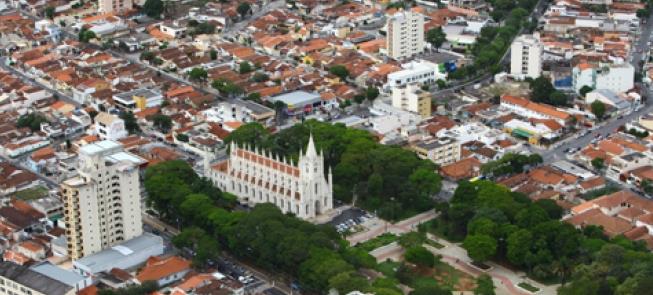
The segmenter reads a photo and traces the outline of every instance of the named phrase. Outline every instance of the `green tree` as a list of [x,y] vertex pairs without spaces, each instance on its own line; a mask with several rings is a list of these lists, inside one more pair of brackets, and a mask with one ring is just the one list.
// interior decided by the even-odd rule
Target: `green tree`
[[143,51],[140,55],[140,59],[143,60],[152,61],[156,56],[153,52],[149,51]]
[[550,104],[556,106],[560,106],[567,105],[568,99],[567,95],[560,91],[554,91],[550,96],[548,102]]
[[446,35],[440,26],[439,27],[428,30],[426,34],[426,41],[432,45],[436,50],[440,50],[439,49],[446,40]]
[[139,133],[141,130],[135,117],[132,112],[128,111],[124,111],[119,114],[119,117],[123,120],[125,125],[125,129],[131,134]]
[[369,284],[367,280],[363,277],[355,272],[343,272],[334,276],[329,279],[329,289],[335,289],[341,294],[347,294],[353,291],[364,290],[369,289]]
[[250,93],[247,97],[248,100],[253,100],[251,101],[259,102],[261,101],[261,97],[260,93],[256,92],[252,93]]
[[247,2],[241,2],[237,7],[237,11],[241,16],[241,18],[245,18],[247,14],[249,14],[251,11],[251,7],[249,3]]
[[417,265],[424,267],[433,267],[436,262],[436,257],[428,250],[424,247],[420,245],[414,246],[407,249],[404,255],[406,261],[410,262]]
[[269,80],[269,76],[267,74],[259,72],[256,72],[252,77],[252,81],[257,82],[265,82]]
[[477,262],[483,262],[487,260],[496,254],[497,246],[497,240],[487,235],[479,234],[477,235],[470,235],[466,237],[463,243],[463,246],[467,251],[470,258]]
[[210,56],[211,60],[216,60],[218,55],[217,51],[215,49],[211,49],[209,53],[210,53]]
[[489,275],[485,274],[480,275],[482,276],[477,277],[476,282],[477,287],[474,290],[474,294],[477,295],[495,295],[495,290],[494,292],[495,287],[492,279]]
[[160,18],[164,10],[164,5],[162,0],[146,0],[144,4],[142,9],[144,13],[150,17],[158,19],[159,18]]
[[85,28],[82,28],[78,34],[78,38],[80,42],[87,43],[91,40],[96,38],[96,34],[92,31]]
[[189,79],[193,81],[200,81],[198,82],[205,81],[208,77],[208,73],[205,69],[201,68],[193,68],[189,73]]
[[408,294],[413,295],[450,295],[453,293],[449,290],[448,290],[436,285],[426,285],[428,286],[423,286],[416,288]]
[[511,263],[518,265],[525,265],[529,254],[533,237],[530,231],[526,229],[521,229],[509,235],[507,241],[507,252],[506,256]]
[[604,159],[596,157],[597,158],[595,158],[591,160],[591,164],[594,168],[598,170],[602,170],[604,167]]
[[343,65],[334,65],[329,68],[329,72],[334,75],[338,77],[342,80],[346,80],[349,76],[350,74],[348,69]]
[[239,73],[241,74],[245,74],[250,72],[253,71],[253,68],[249,62],[245,61],[244,61],[240,63],[239,68]]
[[55,8],[51,6],[47,6],[44,11],[45,15],[47,18],[52,20],[54,18],[55,12]]
[[549,79],[541,76],[532,81],[530,84],[531,94],[531,99],[536,102],[540,102],[547,103],[549,102],[549,98],[555,90]]
[[372,101],[378,97],[379,96],[379,92],[378,88],[372,86],[368,86],[365,92],[365,96],[367,100]]
[[648,179],[645,179],[641,181],[640,186],[645,193],[649,194],[653,194],[653,183],[652,181]]
[[650,13],[649,9],[638,9],[636,12],[636,16],[639,18],[645,19],[649,17]]
[[18,119],[16,126],[20,128],[25,128],[25,127],[29,128],[32,132],[38,131],[41,129],[41,125],[42,123],[46,123],[48,122],[46,118],[41,114],[39,113],[34,112],[23,115],[21,115]]
[[185,134],[184,134],[181,133],[176,135],[176,139],[183,142],[187,142],[189,141],[189,137]]
[[585,97],[587,93],[588,93],[594,90],[593,88],[587,85],[585,85],[580,88],[579,93],[582,97]]
[[597,120],[601,120],[605,114],[606,110],[605,104],[602,102],[598,100],[595,100],[595,101],[591,103],[590,108],[591,108],[591,112],[596,116]]
[[173,123],[172,124],[172,119],[168,116],[161,114],[155,114],[148,119],[152,121],[154,127],[158,129],[159,131],[163,133],[167,133],[171,130]]

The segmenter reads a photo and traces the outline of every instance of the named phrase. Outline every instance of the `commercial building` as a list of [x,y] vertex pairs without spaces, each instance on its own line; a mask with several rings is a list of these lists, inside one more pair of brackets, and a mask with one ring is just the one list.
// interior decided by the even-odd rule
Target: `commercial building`
[[542,69],[543,45],[532,35],[521,35],[514,40],[511,46],[511,69],[510,74],[518,79],[531,78],[535,79],[541,75]]
[[599,101],[614,108],[621,113],[625,113],[641,102],[635,97],[631,97],[625,94],[618,94],[610,90],[604,89],[599,89],[587,93],[585,97],[585,101],[587,105],[591,105],[595,101]]
[[578,94],[583,86],[588,86],[594,89],[606,89],[618,93],[626,92],[634,87],[635,68],[629,63],[613,64],[597,64],[581,63],[573,68],[572,72],[573,82],[573,88]]
[[19,265],[8,261],[0,262],[0,294],[21,295],[71,295],[76,294],[76,289],[72,286],[46,275],[32,269],[28,266]]
[[270,97],[270,101],[275,102],[279,101],[284,103],[287,107],[287,111],[289,114],[310,113],[316,108],[324,107],[323,101],[319,93],[313,92],[308,92],[299,90],[288,93]]
[[323,153],[318,154],[311,135],[305,154],[300,152],[299,160],[296,165],[286,159],[281,159],[266,152],[255,149],[238,147],[232,142],[228,159],[213,166],[209,174],[215,185],[223,191],[237,195],[240,201],[252,206],[259,203],[271,203],[280,208],[282,212],[295,214],[298,218],[307,219],[312,218],[333,208],[332,174],[329,168],[328,177],[325,172]]
[[420,88],[417,84],[413,83],[400,87],[394,87],[392,91],[392,106],[407,111],[417,113],[423,118],[427,118],[431,116],[431,97],[430,93],[422,90]]
[[124,120],[115,115],[109,114],[110,113],[101,112],[96,116],[95,121],[95,131],[99,137],[103,140],[118,140],[127,137],[128,133],[125,127]]
[[120,143],[112,141],[102,141],[82,146],[79,151],[79,160],[78,175],[64,181],[61,185],[61,193],[65,206],[64,212],[69,255],[74,260],[97,252],[142,234],[141,205],[140,195],[139,166],[145,163],[143,159],[125,151]]
[[420,60],[418,61],[412,61],[402,65],[402,70],[388,74],[387,79],[386,88],[401,86],[411,83],[430,84],[435,82],[440,79],[446,79],[446,74],[440,71],[440,65],[424,60]]
[[94,254],[82,258],[78,260],[73,261],[73,266],[76,271],[84,275],[93,277],[102,272],[107,272],[114,268],[126,270],[132,269],[145,263],[149,257],[162,255],[164,252],[164,243],[162,237],[149,233],[144,234],[111,247]]
[[418,155],[421,158],[430,160],[438,165],[447,165],[459,161],[461,158],[461,146],[459,142],[449,138],[438,138],[438,139],[426,142],[422,142],[415,144],[412,148]]
[[113,12],[121,12],[131,10],[133,7],[133,1],[131,0],[99,0],[98,3],[99,8],[98,6],[100,12],[104,13]]
[[505,109],[509,110],[522,117],[540,119],[552,119],[564,127],[572,117],[570,114],[548,105],[536,103],[524,98],[507,95],[503,95],[500,100],[500,106]]
[[138,89],[130,91],[116,94],[112,97],[114,101],[118,107],[124,110],[136,110],[134,109],[142,110],[147,108],[156,107],[161,105],[163,101],[163,96],[160,92],[148,89]]
[[397,60],[405,59],[420,53],[424,51],[424,17],[422,14],[409,11],[403,11],[393,14],[387,21],[387,32],[386,45],[388,56]]

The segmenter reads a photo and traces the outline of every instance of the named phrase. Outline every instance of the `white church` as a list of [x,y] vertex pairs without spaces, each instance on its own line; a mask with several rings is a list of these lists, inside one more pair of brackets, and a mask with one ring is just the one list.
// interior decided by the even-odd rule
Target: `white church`
[[231,142],[229,158],[212,166],[209,174],[214,184],[223,191],[236,195],[241,203],[251,206],[261,203],[273,203],[285,213],[292,213],[303,219],[311,219],[333,208],[332,192],[332,175],[330,167],[327,176],[325,174],[323,153],[318,154],[311,134],[306,153],[300,152],[298,163],[295,164],[285,158],[280,158],[265,151],[259,151],[258,148],[240,147]]

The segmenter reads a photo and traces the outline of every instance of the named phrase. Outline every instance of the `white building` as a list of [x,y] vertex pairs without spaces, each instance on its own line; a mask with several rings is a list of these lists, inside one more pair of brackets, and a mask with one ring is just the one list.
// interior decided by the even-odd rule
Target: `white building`
[[387,83],[384,88],[388,88],[402,86],[411,83],[415,83],[428,84],[433,83],[440,79],[446,79],[446,74],[440,72],[440,68],[438,64],[423,60],[413,61],[402,65],[402,70],[388,74],[387,77]]
[[386,46],[388,56],[398,60],[407,58],[423,52],[424,48],[424,16],[421,14],[408,11],[402,11],[396,13],[389,18],[387,22],[387,29]]
[[511,74],[518,79],[523,79],[528,77],[533,79],[539,77],[541,74],[542,68],[543,46],[533,35],[521,35],[514,40],[511,46]]
[[130,10],[133,8],[133,4],[132,0],[99,0],[98,3],[98,7],[99,11],[103,13],[114,12],[121,12]]
[[461,158],[461,145],[458,141],[448,138],[440,138],[426,142],[422,142],[415,144],[412,148],[420,158],[430,160],[438,165],[447,165],[459,161]]
[[394,87],[392,90],[392,103],[393,107],[419,114],[423,118],[431,117],[431,96],[428,92],[421,90],[419,86],[415,83],[413,83],[400,87]]
[[499,140],[503,140],[507,138],[506,134],[499,130],[486,126],[478,122],[470,122],[466,124],[456,126],[450,129],[442,129],[436,134],[438,138],[450,138],[458,142],[461,146],[471,141],[478,141],[488,145],[490,145]]
[[638,100],[623,93],[622,94],[618,94],[610,90],[604,89],[598,89],[590,92],[586,94],[585,101],[587,105],[591,105],[595,101],[599,101],[616,109],[620,112],[626,112],[635,106],[639,104],[639,100]]
[[635,68],[629,63],[611,64],[591,64],[583,63],[574,67],[572,71],[573,84],[573,88],[578,94],[583,86],[588,86],[594,89],[606,89],[618,93],[626,92],[634,87]]
[[524,98],[506,95],[503,95],[500,99],[500,104],[501,108],[506,109],[522,117],[538,119],[553,119],[561,125],[564,126],[570,121],[572,116],[568,113],[557,109],[548,105],[536,103]]
[[125,124],[123,120],[117,116],[104,112],[100,112],[95,118],[95,131],[99,137],[103,140],[118,140],[127,136],[129,134],[125,128]]
[[154,107],[160,106],[163,102],[163,95],[159,92],[154,90],[142,88],[126,92],[115,94],[112,97],[115,102],[117,107],[124,110],[141,110]]
[[271,203],[280,208],[282,212],[295,214],[298,218],[307,219],[312,218],[333,208],[332,191],[332,175],[330,169],[327,176],[324,168],[324,158],[322,152],[318,155],[311,135],[306,152],[300,153],[299,160],[296,165],[284,158],[274,157],[267,152],[254,149],[239,147],[232,143],[228,160],[219,163],[213,166],[209,174],[215,185],[222,190],[238,196],[240,202],[250,205],[261,203]]
[[96,143],[84,145],[79,150],[79,160],[78,175],[64,181],[61,185],[61,193],[65,206],[64,212],[69,256],[74,260],[84,257],[138,236],[142,234],[141,206],[139,172],[139,166],[147,161],[130,153],[123,151],[123,147],[120,143],[113,141],[103,141]]

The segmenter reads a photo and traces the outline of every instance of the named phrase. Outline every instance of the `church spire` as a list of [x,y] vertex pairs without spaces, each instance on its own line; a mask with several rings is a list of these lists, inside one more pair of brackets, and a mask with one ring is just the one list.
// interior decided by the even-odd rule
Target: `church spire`
[[313,138],[312,133],[310,133],[309,140],[306,152],[306,156],[309,157],[316,157],[317,155],[317,154]]

